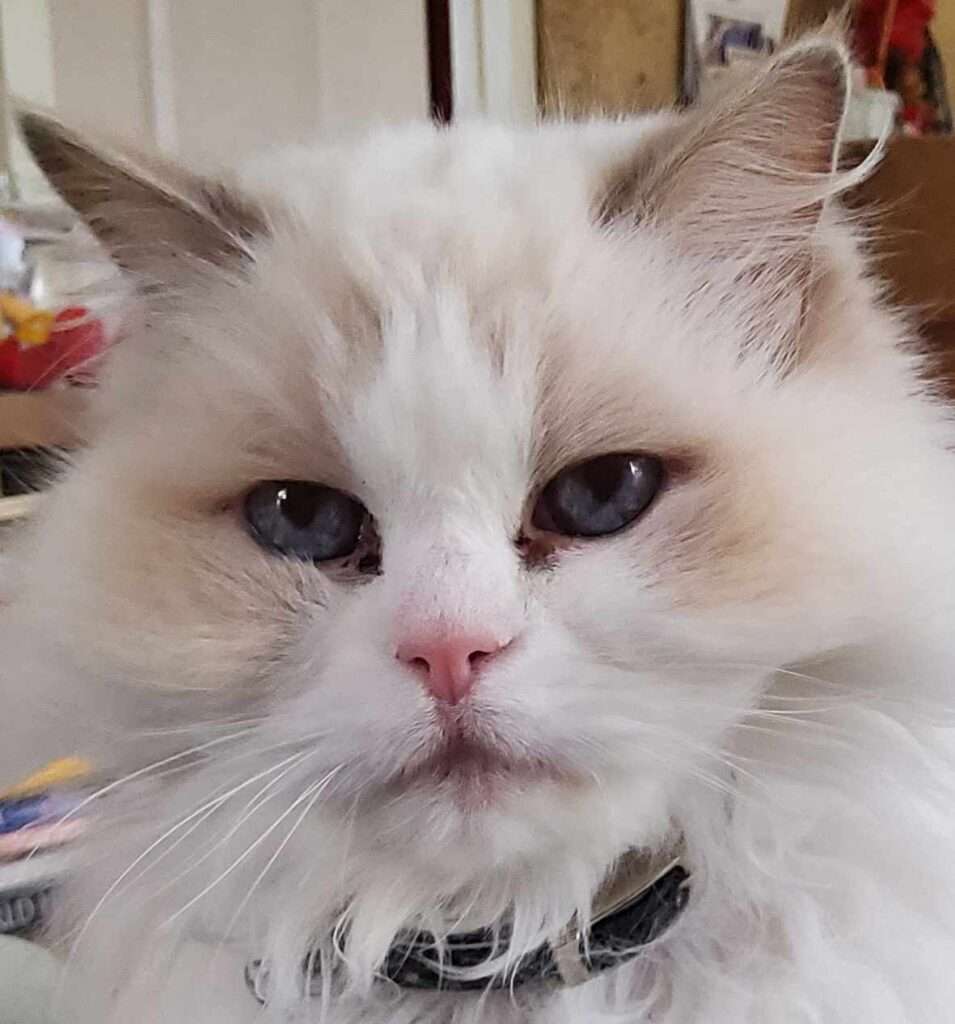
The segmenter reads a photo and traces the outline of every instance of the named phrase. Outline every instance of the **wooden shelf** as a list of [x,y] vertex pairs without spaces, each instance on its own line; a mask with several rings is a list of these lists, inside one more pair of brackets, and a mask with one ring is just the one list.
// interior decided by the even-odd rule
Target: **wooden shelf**
[[51,447],[75,447],[81,443],[81,426],[88,400],[88,393],[82,388],[63,386],[35,392],[0,392],[0,449]]

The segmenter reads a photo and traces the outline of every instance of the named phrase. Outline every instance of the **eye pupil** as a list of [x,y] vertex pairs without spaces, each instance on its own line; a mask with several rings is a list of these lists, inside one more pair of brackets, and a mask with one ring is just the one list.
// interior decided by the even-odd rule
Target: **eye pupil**
[[581,467],[581,474],[596,501],[603,504],[610,502],[618,492],[631,465],[629,461],[613,459],[598,459]]
[[246,497],[244,507],[245,518],[251,535],[263,547],[287,556],[318,562],[347,557],[358,547],[368,515],[363,505],[346,493],[320,484],[301,481],[266,481],[255,486]]
[[280,488],[276,494],[276,501],[283,516],[296,528],[303,529],[309,526],[315,518],[317,506],[317,497],[310,485],[290,484]]
[[609,454],[568,467],[549,482],[538,499],[532,516],[533,526],[545,531],[575,537],[596,537],[614,533],[626,527],[647,510],[662,486],[664,477],[662,461],[655,456],[644,454]]

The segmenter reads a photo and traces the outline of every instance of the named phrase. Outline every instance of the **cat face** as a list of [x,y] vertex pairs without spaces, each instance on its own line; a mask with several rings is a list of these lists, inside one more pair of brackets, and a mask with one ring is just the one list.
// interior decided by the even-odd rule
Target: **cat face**
[[[158,725],[203,739],[224,719],[251,723],[262,748],[307,750],[297,776],[322,781],[325,812],[349,821],[359,844],[397,850],[448,888],[497,865],[576,855],[601,864],[628,846],[660,843],[678,827],[688,785],[726,786],[733,727],[753,709],[773,671],[855,640],[879,589],[868,560],[871,544],[839,514],[873,484],[857,454],[872,443],[871,397],[882,379],[880,354],[845,360],[870,298],[856,280],[846,236],[822,201],[847,180],[827,173],[844,97],[839,51],[809,45],[773,65],[754,88],[705,116],[520,133],[483,127],[395,132],[344,153],[294,156],[249,172],[230,194],[93,156],[73,139],[37,121],[27,125],[38,157],[123,263],[147,282],[142,321],[116,349],[102,399],[100,433],[51,502],[37,558],[44,602],[80,671],[96,678],[131,736]],[[78,166],[112,194],[114,207],[94,210],[83,199],[97,189],[69,183]]]

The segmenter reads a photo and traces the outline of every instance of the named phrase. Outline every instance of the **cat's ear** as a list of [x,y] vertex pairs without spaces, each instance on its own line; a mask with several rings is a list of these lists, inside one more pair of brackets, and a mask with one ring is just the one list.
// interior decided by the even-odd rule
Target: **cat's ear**
[[254,204],[220,183],[206,180],[167,160],[117,147],[95,146],[48,115],[26,110],[18,115],[22,135],[34,159],[55,190],[78,213],[118,265],[149,282],[168,282],[187,266],[224,263],[249,257],[249,241],[267,231],[266,217]]
[[718,270],[724,281],[738,277],[741,293],[751,297],[754,332],[774,335],[774,344],[790,347],[801,320],[807,293],[816,270],[816,229],[828,201],[866,176],[878,157],[847,173],[837,169],[840,138],[849,92],[849,57],[840,42],[827,36],[808,39],[781,52],[741,86],[732,89],[708,107],[689,112],[650,136],[627,163],[614,169],[598,210],[603,223],[646,224],[660,230],[675,248]]

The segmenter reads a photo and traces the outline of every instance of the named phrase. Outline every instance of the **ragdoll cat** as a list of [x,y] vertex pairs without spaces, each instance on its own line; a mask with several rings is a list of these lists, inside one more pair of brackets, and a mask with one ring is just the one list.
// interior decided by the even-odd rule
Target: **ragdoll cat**
[[[24,118],[25,136],[40,165],[138,287],[97,401],[90,445],[55,488],[7,569],[5,669],[9,773],[65,752],[89,753],[109,780],[95,803],[100,823],[59,903],[54,935],[69,954],[58,1008],[66,1021],[183,1024],[265,1021],[337,1024],[939,1024],[955,1007],[955,794],[949,712],[955,697],[955,470],[949,414],[930,393],[905,319],[885,308],[837,197],[872,169],[835,170],[848,73],[840,45],[814,37],[787,50],[706,109],[623,122],[516,129],[478,125],[386,131],[351,147],[284,154],[222,183],[92,147],[41,115]],[[594,908],[611,885],[625,890],[608,927]]]

